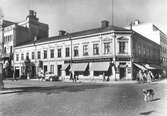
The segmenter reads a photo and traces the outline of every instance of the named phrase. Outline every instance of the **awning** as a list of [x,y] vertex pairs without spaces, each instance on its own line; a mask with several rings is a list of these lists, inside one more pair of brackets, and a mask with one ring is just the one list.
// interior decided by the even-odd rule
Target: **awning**
[[[163,69],[161,66],[153,64],[149,64],[149,67],[152,67],[152,69]],[[146,68],[147,68],[147,67],[146,66]]]
[[97,63],[92,63],[90,69],[90,70],[95,71],[108,71],[110,64],[110,62],[95,62]]
[[77,64],[72,64],[70,70],[71,71],[85,71],[88,65],[88,63],[75,63]]
[[134,65],[143,70],[147,70],[144,66],[134,63]]
[[156,69],[156,68],[149,65],[150,64],[146,64],[144,65],[147,69],[151,70]]
[[68,68],[69,64],[64,64],[61,69],[62,70],[66,70]]

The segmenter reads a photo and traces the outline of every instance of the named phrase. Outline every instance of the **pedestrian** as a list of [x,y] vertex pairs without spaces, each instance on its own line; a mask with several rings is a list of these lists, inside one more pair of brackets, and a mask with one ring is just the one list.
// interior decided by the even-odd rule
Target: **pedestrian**
[[143,82],[147,82],[147,72],[146,69],[143,73]]
[[140,69],[138,73],[139,83],[143,82],[143,74],[141,70]]
[[77,77],[75,73],[74,74],[74,80],[75,84],[77,80]]
[[151,83],[151,76],[150,71],[147,71],[146,75],[147,79],[147,83]]
[[105,73],[103,71],[103,81],[106,81],[105,77]]

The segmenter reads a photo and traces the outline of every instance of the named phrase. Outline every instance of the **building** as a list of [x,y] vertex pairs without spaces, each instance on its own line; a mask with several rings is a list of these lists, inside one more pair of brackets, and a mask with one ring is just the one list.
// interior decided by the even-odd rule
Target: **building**
[[130,80],[135,79],[134,73],[141,68],[143,70],[145,63],[151,67],[159,65],[160,61],[160,46],[154,42],[134,31],[114,26],[109,25],[109,21],[101,21],[101,27],[72,33],[68,33],[64,30],[59,31],[59,35],[53,37],[40,39],[36,41],[37,42],[32,41],[15,46],[15,54],[14,59],[15,67],[20,76],[22,75],[23,64],[26,57],[29,57],[32,65],[32,71],[37,73],[41,71],[39,70],[44,70],[44,72],[52,72],[57,75],[61,77],[61,79],[66,79],[70,78],[70,73],[78,75],[79,79],[103,79],[104,77],[109,80],[119,80],[123,79]]
[[[149,39],[155,42],[160,45],[160,53],[161,65],[167,72],[167,35],[158,28],[158,27],[151,23],[142,23],[138,20],[135,20],[131,27],[132,29],[133,30]],[[126,27],[127,29],[129,28],[130,30],[130,27]]]
[[1,18],[0,25],[0,43],[2,47],[1,53],[4,61],[4,68],[9,67],[9,70],[7,75],[11,73],[10,78],[12,74],[11,71],[14,70],[10,68],[12,68],[14,63],[13,60],[14,51],[14,47],[20,44],[31,41],[36,41],[36,39],[48,38],[48,25],[43,23],[39,22],[39,19],[38,19],[35,11],[31,10],[30,9],[28,16],[27,16],[25,21],[18,23],[13,22],[2,19]]

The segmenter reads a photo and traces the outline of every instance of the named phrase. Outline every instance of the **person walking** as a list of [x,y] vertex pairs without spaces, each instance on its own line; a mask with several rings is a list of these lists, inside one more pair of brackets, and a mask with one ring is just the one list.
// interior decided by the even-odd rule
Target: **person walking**
[[150,71],[147,71],[146,75],[147,77],[147,83],[151,83],[151,76]]
[[140,69],[138,73],[139,83],[143,82],[143,75],[141,70]]

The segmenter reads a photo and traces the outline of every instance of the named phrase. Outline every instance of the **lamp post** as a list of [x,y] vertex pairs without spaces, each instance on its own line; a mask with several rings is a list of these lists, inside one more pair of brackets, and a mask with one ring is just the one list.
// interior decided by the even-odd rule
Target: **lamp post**
[[35,50],[34,54],[35,62],[35,79],[37,76],[37,62],[36,64],[37,60],[37,56],[36,45],[37,37],[35,35],[34,40],[34,44]]
[[114,75],[115,81],[117,80],[116,77],[116,35],[113,33],[114,46],[114,51],[113,60],[115,73]]

